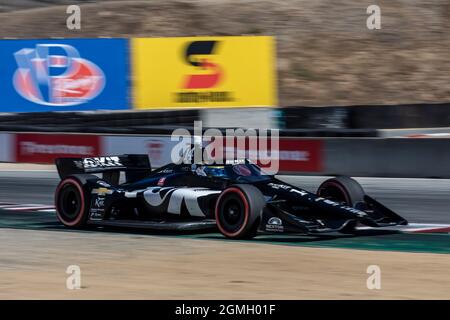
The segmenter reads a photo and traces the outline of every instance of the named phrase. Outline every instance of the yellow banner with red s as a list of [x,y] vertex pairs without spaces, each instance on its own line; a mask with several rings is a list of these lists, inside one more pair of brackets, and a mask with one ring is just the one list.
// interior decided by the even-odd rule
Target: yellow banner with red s
[[273,37],[265,36],[233,36],[231,37],[192,37],[170,38],[138,38],[132,39],[132,49],[133,90],[134,108],[141,109],[178,107],[226,107],[277,106],[275,52],[275,41]]

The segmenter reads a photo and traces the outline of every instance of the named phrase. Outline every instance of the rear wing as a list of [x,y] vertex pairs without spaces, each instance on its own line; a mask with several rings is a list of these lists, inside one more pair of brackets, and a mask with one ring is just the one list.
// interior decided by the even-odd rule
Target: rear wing
[[122,155],[118,156],[110,156],[86,158],[57,158],[55,162],[60,178],[63,179],[74,174],[89,174],[102,173],[104,179],[113,184],[117,184],[120,176],[120,172],[125,172],[127,182],[132,182],[147,177],[151,172],[151,164],[148,155]]

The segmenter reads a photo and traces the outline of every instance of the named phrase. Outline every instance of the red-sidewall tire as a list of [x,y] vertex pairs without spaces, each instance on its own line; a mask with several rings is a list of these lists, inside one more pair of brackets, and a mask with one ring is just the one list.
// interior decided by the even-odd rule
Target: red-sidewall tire
[[90,202],[89,204],[90,198],[89,193],[86,189],[86,180],[82,178],[81,179],[75,176],[71,176],[61,181],[58,186],[55,193],[55,205],[57,217],[65,226],[73,228],[79,228],[84,226],[88,218]]
[[345,203],[347,206],[354,207],[355,205],[364,201],[365,192],[359,183],[355,180],[349,177],[345,176],[337,176],[339,177],[332,178],[325,181],[320,185],[317,191],[317,195],[325,198],[329,198],[336,201]]
[[[240,184],[231,186],[223,191],[220,195],[216,203],[215,210],[215,217],[217,226],[222,234],[231,239],[247,239],[252,238],[257,234],[258,224],[263,209],[264,209],[266,202],[261,192],[255,186],[244,184]],[[234,218],[229,213],[234,211],[238,212]]]

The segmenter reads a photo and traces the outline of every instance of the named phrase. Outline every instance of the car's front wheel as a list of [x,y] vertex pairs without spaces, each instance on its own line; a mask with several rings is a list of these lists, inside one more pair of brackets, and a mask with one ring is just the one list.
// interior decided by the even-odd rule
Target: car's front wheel
[[349,177],[345,176],[337,176],[339,177],[332,178],[325,181],[320,185],[317,191],[317,195],[324,198],[352,207],[360,205],[364,202],[364,197],[365,193],[361,185],[355,180]]
[[[366,206],[364,199],[365,193],[361,185],[355,180],[346,176],[337,176],[339,177],[332,178],[325,181],[320,185],[317,191],[317,195],[341,204],[363,210]],[[355,233],[357,222],[356,220],[349,220],[344,222],[340,230],[343,233]]]
[[230,239],[247,239],[252,238],[256,235],[261,214],[266,204],[264,197],[260,191],[255,187],[251,185],[241,184],[228,187],[221,193],[216,203],[215,214],[216,222],[220,232]]

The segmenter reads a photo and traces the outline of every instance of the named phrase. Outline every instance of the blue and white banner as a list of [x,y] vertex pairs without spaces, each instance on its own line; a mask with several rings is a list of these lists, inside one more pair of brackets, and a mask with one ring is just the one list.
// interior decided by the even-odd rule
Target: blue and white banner
[[73,111],[105,109],[110,110],[129,109],[129,70],[128,39],[64,39],[58,40],[0,40],[0,112],[34,112],[57,111]]

